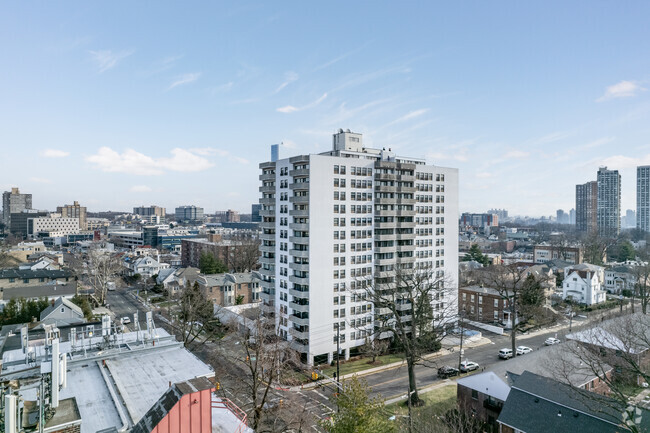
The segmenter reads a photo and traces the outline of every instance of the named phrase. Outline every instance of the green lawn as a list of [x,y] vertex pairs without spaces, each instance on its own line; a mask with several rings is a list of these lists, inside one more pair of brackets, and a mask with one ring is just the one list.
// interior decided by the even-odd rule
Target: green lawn
[[[347,374],[354,373],[369,369],[402,361],[403,359],[401,354],[390,354],[379,356],[375,364],[369,364],[370,358],[364,358],[357,360],[344,362],[340,361],[340,374],[343,376]],[[336,366],[324,368],[323,371],[327,377],[331,377],[336,371]]]
[[[457,396],[457,388],[455,383],[423,393],[419,392],[419,397],[424,401],[424,405],[415,409],[415,410],[420,411],[424,410],[433,415],[438,415],[442,414],[456,406]],[[405,415],[408,414],[408,407],[406,401],[404,401],[386,406],[386,410],[393,414]]]

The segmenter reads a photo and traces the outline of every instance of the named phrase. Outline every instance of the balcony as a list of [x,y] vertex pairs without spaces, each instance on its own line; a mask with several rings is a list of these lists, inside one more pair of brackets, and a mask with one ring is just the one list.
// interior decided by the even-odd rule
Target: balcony
[[260,216],[263,217],[271,217],[275,216],[275,210],[273,209],[260,209]]
[[277,248],[273,245],[260,245],[259,249],[262,253],[266,252],[268,253],[275,252],[275,248]]
[[[289,212],[289,215],[299,217],[308,217],[309,215],[309,209],[298,209],[294,210],[290,210]],[[274,215],[272,212],[271,216]],[[260,211],[260,215],[262,215],[261,213]]]
[[412,245],[398,245],[396,246],[396,250],[399,252],[411,252],[415,251],[416,247],[414,244],[410,244]]
[[309,291],[301,291],[294,289],[289,289],[289,295],[299,298],[308,299],[309,297]]
[[304,237],[290,236],[289,239],[289,241],[295,244],[309,245],[309,237]]
[[289,281],[296,284],[309,284],[309,277],[298,277],[294,275],[290,275],[289,277]]
[[395,186],[388,186],[375,184],[375,191],[380,192],[396,192],[396,190],[397,190]]
[[293,183],[289,185],[289,188],[292,190],[309,190],[309,182],[296,182],[298,183]]
[[374,247],[373,251],[376,253],[382,253],[395,252],[396,250],[396,246],[394,245],[390,246]]
[[274,193],[276,190],[276,186],[274,185],[263,185],[259,187],[259,192],[264,193]]
[[293,338],[304,340],[308,340],[309,338],[309,331],[300,331],[293,327],[292,326],[289,330],[290,336],[291,334]]
[[374,238],[378,241],[395,241],[397,237],[396,236],[393,232],[392,234],[375,234]]
[[263,205],[271,205],[275,204],[276,200],[274,197],[268,197],[264,198],[260,198],[259,203]]
[[276,308],[275,305],[264,303],[262,303],[261,310],[265,313],[270,313],[272,314],[276,312]]
[[259,180],[262,181],[268,181],[275,180],[276,178],[276,174],[274,173],[270,174],[263,174],[259,175]]
[[301,264],[292,262],[290,263],[289,264],[289,268],[293,270],[302,271],[309,271],[309,263],[303,264]]
[[[397,210],[396,213],[397,216],[414,216],[416,215],[416,211],[413,209],[411,210]],[[406,201],[402,201],[399,203],[406,204]]]
[[396,176],[395,174],[375,173],[374,177],[375,181],[394,181],[396,180]]
[[289,201],[292,203],[299,204],[308,204],[309,202],[309,196],[307,195],[303,195],[305,196],[295,196],[289,197]]
[[374,265],[379,265],[383,266],[388,265],[395,264],[397,261],[396,257],[392,257],[390,258],[375,258],[374,263],[376,264]]
[[276,222],[274,221],[263,221],[259,223],[260,225],[260,229],[275,229],[276,225]]
[[309,256],[309,251],[307,250],[303,250],[291,249],[290,251],[289,249],[289,254],[295,257],[308,258]]
[[258,260],[259,263],[261,264],[265,264],[274,265],[276,260],[276,258],[274,257],[268,257],[260,256]]
[[394,209],[378,209],[380,210],[375,210],[374,214],[377,216],[381,217],[385,216],[390,217],[392,216],[393,218],[396,214],[396,210]]
[[258,236],[260,236],[260,240],[265,241],[263,240],[271,241],[275,241],[276,235],[275,233],[262,233]]
[[308,317],[304,318],[295,315],[292,315],[288,316],[289,321],[297,325],[304,326],[308,326],[310,321]]
[[309,311],[309,304],[301,304],[291,301],[289,304],[289,308],[293,309],[294,312],[308,313]]
[[263,291],[263,292],[260,293],[260,297],[263,301],[267,301],[262,305],[267,304],[271,304],[275,299],[275,293],[268,293]]
[[289,226],[290,229],[297,231],[308,231],[309,229],[309,224],[307,223],[290,223]]
[[289,171],[289,175],[295,177],[308,177],[309,175],[309,169],[295,169]]
[[292,340],[294,341],[291,341],[291,348],[301,353],[308,353],[309,349],[309,348],[308,344],[304,344],[300,343],[296,340]]

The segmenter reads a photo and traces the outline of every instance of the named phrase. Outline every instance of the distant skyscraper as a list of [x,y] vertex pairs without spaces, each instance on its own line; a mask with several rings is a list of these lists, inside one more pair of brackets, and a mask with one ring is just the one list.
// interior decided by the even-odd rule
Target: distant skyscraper
[[650,166],[639,166],[637,169],[637,189],[636,222],[636,227],[645,231],[650,232]]
[[618,170],[608,170],[606,166],[598,169],[597,178],[597,189],[598,193],[597,208],[597,215],[598,231],[601,236],[617,236],[620,232],[620,210],[621,188],[621,177]]
[[276,162],[279,158],[279,144],[275,144],[271,145],[271,162]]
[[636,225],[636,213],[634,210],[628,209],[624,218],[624,224],[622,221],[622,227],[629,228],[634,228]]
[[598,189],[598,184],[595,180],[581,185],[576,185],[576,208],[575,212],[576,230],[583,232],[595,232],[597,229],[597,211]]
[[569,213],[569,224],[574,225],[576,224],[576,211],[575,209],[571,209]]
[[32,209],[32,194],[22,194],[19,192],[19,188],[12,188],[11,192],[7,191],[3,193],[3,210],[2,221],[5,225],[5,230],[9,231],[11,220],[11,213],[19,213],[26,209]]
[[202,208],[191,205],[189,206],[180,206],[175,209],[175,217],[177,222],[202,222],[204,218],[204,209]]
[[558,209],[556,212],[556,222],[559,224],[564,224],[565,222],[566,213],[562,209]]
[[261,205],[259,204],[252,204],[251,209],[251,221],[254,222],[261,222],[262,220],[260,213]]
[[142,206],[133,208],[133,213],[145,218],[155,216],[159,216],[161,222],[164,222],[166,215],[166,209],[162,207],[157,206],[153,205],[147,207],[143,205]]

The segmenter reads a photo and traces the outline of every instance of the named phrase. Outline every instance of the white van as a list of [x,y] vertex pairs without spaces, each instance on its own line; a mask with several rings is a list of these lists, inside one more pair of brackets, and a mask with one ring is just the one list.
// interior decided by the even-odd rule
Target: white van
[[513,357],[513,353],[512,349],[506,348],[504,348],[499,351],[499,358],[504,359],[508,359]]

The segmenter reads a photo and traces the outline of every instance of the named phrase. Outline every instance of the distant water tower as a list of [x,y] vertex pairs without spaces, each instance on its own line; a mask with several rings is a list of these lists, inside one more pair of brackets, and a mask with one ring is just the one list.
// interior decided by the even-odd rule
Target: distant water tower
[[271,162],[275,162],[278,161],[279,157],[279,149],[280,145],[278,144],[274,144],[272,145],[271,146]]

